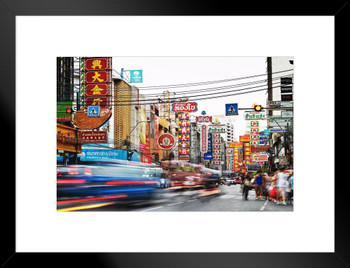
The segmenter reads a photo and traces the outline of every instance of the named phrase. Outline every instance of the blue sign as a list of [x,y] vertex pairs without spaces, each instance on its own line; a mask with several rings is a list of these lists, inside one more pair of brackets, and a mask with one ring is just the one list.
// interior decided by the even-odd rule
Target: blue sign
[[232,104],[225,104],[226,110],[226,116],[234,115],[238,115],[238,104],[236,103]]
[[264,135],[260,135],[259,138],[259,142],[261,143],[265,143],[267,141],[268,137]]
[[130,161],[139,162],[141,162],[141,154],[138,152],[133,152],[133,154],[131,156]]
[[270,133],[279,133],[286,132],[286,129],[275,128],[271,128],[270,130],[269,128]]
[[131,70],[130,73],[130,83],[142,83],[143,81],[143,79],[142,70]]
[[265,129],[267,130],[264,130],[264,135],[269,135],[270,133],[269,129]]
[[80,160],[83,161],[102,161],[121,160],[127,160],[127,152],[126,150],[106,149],[82,149],[82,153],[80,155]]
[[212,154],[205,153],[204,155],[204,159],[207,160],[211,160],[212,158]]
[[91,117],[99,117],[100,113],[100,106],[88,106],[88,116]]

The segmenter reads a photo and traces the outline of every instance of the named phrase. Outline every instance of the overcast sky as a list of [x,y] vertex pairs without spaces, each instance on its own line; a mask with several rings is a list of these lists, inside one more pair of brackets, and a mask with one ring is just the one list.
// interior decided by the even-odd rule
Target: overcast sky
[[[142,88],[142,87],[202,82],[235,78],[266,74],[266,57],[113,57],[113,69],[120,73],[122,67],[126,70],[143,70],[143,83],[133,83],[132,85]],[[266,91],[260,91],[258,92],[196,101],[198,104],[198,111],[193,115],[198,115],[204,110],[209,115],[225,115],[225,103],[238,103],[238,108],[252,108],[254,103],[265,105],[267,97]],[[225,86],[267,79],[265,75],[260,77],[222,83],[209,84],[192,87],[170,88],[165,87],[161,89],[153,90],[140,90],[141,94],[159,93],[165,90],[179,94],[182,91],[186,91]],[[243,119],[244,111],[240,110],[238,116],[230,116],[230,118],[235,119],[235,135],[238,140],[238,135],[243,135],[246,129],[247,121]],[[210,90],[202,93],[189,93],[189,95],[199,95],[203,94],[214,93],[215,91]],[[232,89],[225,89],[221,91],[229,91]],[[203,96],[202,98],[211,96]]]

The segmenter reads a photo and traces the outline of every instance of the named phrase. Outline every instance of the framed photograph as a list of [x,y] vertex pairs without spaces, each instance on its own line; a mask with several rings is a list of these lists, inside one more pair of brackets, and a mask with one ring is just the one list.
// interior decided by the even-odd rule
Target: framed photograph
[[[52,263],[65,267],[269,267],[274,264],[289,267],[345,267],[349,265],[349,235],[346,218],[347,204],[343,198],[347,193],[346,175],[335,177],[335,142],[335,85],[344,81],[346,68],[342,67],[348,57],[343,47],[349,7],[348,2],[320,3],[310,6],[292,4],[287,8],[265,3],[245,4],[231,11],[225,3],[218,3],[214,7],[192,2],[121,2],[41,1],[4,0],[0,3],[1,51],[1,103],[4,127],[2,133],[4,148],[2,155],[3,171],[3,215],[1,268],[27,266],[46,267]],[[286,56],[290,57],[287,63],[293,68],[292,91],[289,76],[276,91],[277,97],[261,96],[267,102],[245,107],[237,96],[228,97],[226,104],[236,104],[240,114],[232,110],[229,118],[251,116],[246,122],[249,129],[240,130],[230,129],[196,98],[196,88],[178,97],[177,107],[190,108],[182,103],[195,103],[195,110],[178,112],[173,121],[184,125],[171,132],[172,121],[161,120],[166,116],[159,103],[167,97],[157,96],[158,103],[144,101],[147,86],[168,86],[168,91],[174,84],[207,82],[220,79],[220,71],[214,63],[229,59],[251,60],[263,57],[262,65],[274,69]],[[283,151],[290,158],[296,177],[294,203],[284,206],[260,199],[258,187],[250,192],[248,201],[243,200],[237,183],[244,183],[237,178],[229,178],[230,185],[216,185],[214,179],[217,169],[219,178],[226,176],[224,170],[251,170],[254,164],[268,171],[269,152],[265,151],[268,141],[281,138],[285,145],[289,136],[280,131],[292,117],[293,121],[293,143]],[[191,163],[191,126],[201,116],[212,116],[206,124],[215,125],[219,132],[206,137],[205,152],[199,152],[194,166],[179,164],[180,172],[203,172],[200,180],[183,181],[171,180],[163,185],[162,177],[148,166],[172,157],[187,163]],[[159,194],[175,186],[194,194],[207,193],[209,187],[216,199],[197,204],[197,195],[185,208],[178,200],[162,205],[158,199],[133,209],[118,210],[113,202],[130,194],[131,202],[140,197],[134,190],[141,184]],[[134,168],[122,170],[123,179],[115,178],[116,171],[106,179],[106,187],[96,188],[97,180],[88,185],[85,177],[75,177],[81,170],[62,170],[70,165],[84,165],[84,175],[93,177],[101,170],[95,166],[86,170],[86,162],[103,162],[106,158],[129,163],[143,163],[141,175],[130,175]],[[110,146],[110,131],[118,125],[113,106],[117,101],[119,105],[125,96],[114,88],[122,87],[124,91],[128,84],[136,102],[129,102],[137,118],[123,133],[124,141],[114,136]],[[258,118],[255,107],[277,109],[284,105],[288,108],[281,113],[271,113]],[[160,66],[156,84],[150,82],[151,72],[144,60]],[[222,68],[221,77],[239,78],[238,71],[229,76]],[[218,198],[228,209],[212,206]],[[173,156],[160,154],[167,148],[174,150]],[[227,150],[221,152],[221,140],[227,141]],[[181,76],[180,82],[169,81],[171,76]],[[190,187],[199,185],[201,191],[188,191]],[[254,169],[254,184],[261,179]],[[108,153],[95,145],[111,147]],[[253,68],[241,63],[240,70]],[[132,150],[134,143],[129,141],[139,140],[139,145]],[[188,68],[197,61],[198,70]],[[238,137],[229,141],[230,131]],[[176,173],[175,169],[169,168],[169,177]],[[249,137],[249,142],[240,142],[241,137]],[[160,143],[154,139],[166,133]],[[212,99],[212,106],[219,105],[220,101]],[[289,161],[281,158],[274,167],[283,166],[279,161]],[[208,143],[217,146],[209,152]],[[75,72],[74,59],[81,73]],[[221,114],[227,112],[223,101]],[[235,193],[241,200],[230,199]],[[198,64],[205,59],[213,63]],[[194,75],[201,72],[203,80]],[[70,78],[67,66],[72,66]],[[286,190],[279,189],[282,198]]]

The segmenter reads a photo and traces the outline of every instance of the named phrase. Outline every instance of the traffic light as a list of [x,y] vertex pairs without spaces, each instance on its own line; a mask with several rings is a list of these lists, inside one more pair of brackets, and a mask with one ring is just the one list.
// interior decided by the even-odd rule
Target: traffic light
[[262,111],[262,106],[260,105],[254,105],[254,109],[257,113],[258,112]]
[[73,112],[72,108],[66,108],[66,113],[68,114],[72,114]]

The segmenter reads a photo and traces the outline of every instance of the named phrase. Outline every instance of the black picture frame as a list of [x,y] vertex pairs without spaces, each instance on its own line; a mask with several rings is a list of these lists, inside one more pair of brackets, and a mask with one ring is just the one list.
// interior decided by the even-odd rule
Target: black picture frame
[[[94,1],[62,0],[58,1],[44,0],[0,0],[1,51],[0,72],[2,84],[0,91],[2,129],[1,134],[2,146],[1,161],[2,165],[1,204],[1,243],[3,249],[1,253],[1,267],[49,267],[54,264],[63,267],[153,267],[254,267],[349,267],[350,261],[349,253],[350,249],[349,229],[347,219],[348,211],[347,196],[349,187],[345,159],[328,159],[329,163],[333,160],[339,176],[335,176],[335,253],[193,253],[189,252],[175,253],[25,253],[16,253],[16,234],[15,230],[16,222],[15,182],[16,174],[16,111],[16,67],[15,63],[16,57],[15,51],[16,45],[15,20],[17,16],[99,15],[114,16],[137,15],[141,16],[154,15],[172,16],[177,15],[263,16],[268,15],[289,16],[293,15],[302,16],[332,16],[335,20],[335,72],[336,86],[343,85],[347,76],[346,64],[349,57],[348,48],[346,50],[348,31],[345,30],[349,22],[348,17],[349,5],[348,1],[334,1],[330,2],[318,1],[303,3],[279,3],[260,1],[253,3],[249,1],[237,4],[234,2],[181,1],[116,1],[106,0]],[[309,167],[315,169],[315,181],[317,181],[317,173],[322,171],[322,163],[319,167]],[[319,206],[322,200],[309,200]],[[346,99],[336,107],[344,107]],[[338,135],[335,139],[339,144],[342,139]],[[329,146],[336,145],[329,140]],[[343,172],[339,173],[341,165]],[[220,229],[214,231],[220,233]]]

